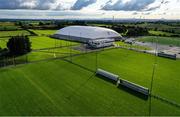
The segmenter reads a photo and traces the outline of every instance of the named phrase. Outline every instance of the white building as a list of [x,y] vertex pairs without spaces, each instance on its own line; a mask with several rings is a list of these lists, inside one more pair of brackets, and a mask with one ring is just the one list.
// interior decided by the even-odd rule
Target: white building
[[[112,41],[118,40],[122,39],[122,36],[120,34],[113,30],[105,28],[100,27],[84,26],[70,26],[63,28],[56,32],[53,36],[53,37],[61,39],[68,40],[76,41],[84,43],[88,43],[89,45],[97,43],[100,43],[101,46],[98,47],[103,47],[103,45],[102,43],[106,44],[106,46],[108,45],[107,42],[112,43]],[[112,45],[113,44],[109,44],[110,45]]]
[[100,39],[98,40],[89,40],[88,45],[93,48],[101,48],[106,47],[113,46],[115,41],[114,39]]

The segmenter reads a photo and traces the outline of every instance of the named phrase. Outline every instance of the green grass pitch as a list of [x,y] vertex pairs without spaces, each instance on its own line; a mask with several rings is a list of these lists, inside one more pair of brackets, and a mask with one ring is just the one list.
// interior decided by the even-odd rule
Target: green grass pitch
[[[150,82],[154,60],[154,55],[145,54],[123,49],[113,49],[100,52],[99,54],[93,53],[72,58],[73,64],[62,60],[42,62],[34,64],[22,65],[10,68],[4,68],[0,70],[0,90],[1,94],[0,99],[0,115],[72,115],[148,115],[149,100],[144,100],[124,90],[116,88],[116,86],[93,75],[94,73],[84,68],[95,70],[96,66],[96,56],[98,59],[98,67],[120,75],[121,78],[137,83],[146,87],[150,87]],[[158,62],[155,74],[153,92],[154,95],[158,95],[175,102],[180,103],[179,94],[180,87],[178,85],[180,81],[179,77],[180,65],[180,61],[171,60],[158,57]],[[180,115],[180,111],[178,107],[175,107],[162,101],[152,98],[152,115]]]

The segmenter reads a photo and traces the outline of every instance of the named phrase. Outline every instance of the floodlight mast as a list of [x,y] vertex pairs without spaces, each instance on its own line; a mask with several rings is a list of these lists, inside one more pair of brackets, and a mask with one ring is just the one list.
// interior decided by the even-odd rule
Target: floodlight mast
[[[155,46],[157,46],[155,47],[155,56],[154,57],[153,71],[152,70],[151,85],[150,85],[149,116],[151,116],[151,111],[152,111],[152,90],[153,90],[154,76],[155,76],[156,67],[157,67],[157,54],[158,54],[158,44],[157,43],[158,43],[157,37],[155,37],[156,40],[154,41],[154,38],[153,38],[153,44],[155,42]],[[156,42],[155,41],[156,41]]]
[[28,57],[27,53],[28,55],[27,49],[27,45],[25,39],[26,39],[26,36],[25,37],[23,33],[22,37],[23,35],[23,38],[25,38],[23,41],[24,41],[25,47],[26,60],[26,65],[28,62]]
[[54,54],[54,58],[56,58],[56,55],[55,50],[57,47],[57,46],[56,42],[57,44],[56,39],[54,39],[55,43],[54,41],[54,51],[53,49]]
[[72,47],[70,39],[70,31],[69,34],[69,42],[70,54],[70,62],[72,62],[72,50],[71,45]]
[[98,69],[98,51],[96,49],[96,64],[95,62],[96,66],[96,72]]
[[[16,66],[15,57],[15,52],[13,50],[13,62],[14,66]],[[15,50],[16,52],[16,46],[15,41],[16,37],[15,39],[14,37],[13,42]]]

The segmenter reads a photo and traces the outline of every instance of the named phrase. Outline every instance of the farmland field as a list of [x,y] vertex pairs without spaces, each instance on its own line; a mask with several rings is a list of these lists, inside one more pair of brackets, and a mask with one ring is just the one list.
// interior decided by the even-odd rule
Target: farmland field
[[20,28],[16,26],[0,26],[0,31],[3,30],[3,31],[6,30],[18,30]]
[[0,22],[0,31],[4,31],[2,32],[7,31],[14,31],[21,30],[21,27],[20,26],[16,26],[15,23],[11,22]]
[[57,30],[30,30],[37,34],[41,36],[42,35],[50,35],[54,34]]
[[0,31],[0,37],[8,37],[12,36],[25,35],[29,35],[31,34],[27,31],[23,30],[20,30],[16,31]]
[[142,23],[144,24],[140,24],[139,26],[144,27],[153,28],[164,29],[168,29],[175,28],[173,26],[169,26],[165,24],[161,24],[147,23]]
[[164,36],[171,36],[176,34],[173,33],[166,32],[160,31],[149,31],[150,34],[157,36],[161,35]]
[[16,25],[12,22],[0,22],[0,26],[13,26]]
[[168,45],[179,46],[180,48],[180,38],[170,37],[160,37],[148,36],[144,36],[146,37],[142,37],[138,38],[139,41],[146,42],[152,42],[150,43],[155,42],[156,42],[160,44]]
[[[119,75],[122,78],[137,83],[146,87],[150,87],[150,82],[152,75],[152,70],[154,62],[154,55],[145,54],[123,49],[113,49],[96,53],[92,53],[74,57],[72,60],[73,64],[63,60],[58,60],[42,62],[34,64],[22,65],[10,68],[4,68],[0,70],[0,90],[1,94],[0,99],[0,115],[38,115],[104,115],[148,115],[149,100],[144,100],[122,89],[119,89],[113,84],[96,77],[92,71],[95,71],[96,67],[104,69]],[[155,75],[153,89],[153,94],[158,95],[175,102],[180,103],[179,94],[180,87],[178,85],[180,81],[179,76],[180,66],[180,61],[171,60],[158,57],[157,68]],[[162,101],[152,98],[152,115],[180,115],[180,111],[179,108]]]

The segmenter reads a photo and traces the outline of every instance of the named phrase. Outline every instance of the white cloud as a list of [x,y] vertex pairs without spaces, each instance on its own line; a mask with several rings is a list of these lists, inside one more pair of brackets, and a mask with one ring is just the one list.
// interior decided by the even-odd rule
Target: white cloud
[[[105,17],[105,18],[115,16],[119,18],[136,18],[140,17],[151,18],[162,18],[160,17],[167,18],[173,18],[180,19],[180,0],[0,0],[0,17],[9,17],[10,15],[15,17],[16,15],[15,13],[9,14],[10,11],[7,12],[7,9],[13,10],[14,9],[31,9],[35,11],[31,11],[35,13],[38,12],[35,10],[52,10],[52,12],[48,12],[48,14],[44,12],[42,13],[44,18],[45,17],[53,17],[54,13],[56,17],[57,17],[58,12],[53,13],[55,12],[53,11],[61,11],[60,15],[59,13],[59,18],[63,13],[63,17],[66,17],[65,14],[68,14],[67,17],[70,17],[70,12],[72,14],[72,18],[74,14],[74,17],[78,17],[77,13],[78,12],[74,13],[71,12],[74,11],[74,10],[82,13],[83,14],[88,14],[86,17],[90,16],[91,18],[92,16],[90,14],[94,14],[98,13],[102,14],[99,16],[98,14],[98,17]],[[33,17],[32,13],[28,12],[24,14],[21,14],[19,17],[27,15],[32,15],[32,18]],[[23,12],[27,11],[28,10],[23,10]],[[84,16],[80,15],[79,17],[83,17]],[[43,16],[39,14],[39,17]],[[6,11],[6,14],[3,13]],[[93,17],[96,17],[96,15],[93,16]]]
[[111,1],[108,1],[106,5],[101,9],[106,10],[113,10],[120,11],[118,10],[130,11],[134,11],[141,10],[147,7],[148,5],[153,3],[154,2],[156,1],[154,0],[129,0],[127,1],[119,0],[114,3],[113,4],[112,0],[109,0]]
[[102,8],[105,10],[138,10],[143,8],[151,3],[152,3],[156,0],[0,0],[0,9],[36,9],[47,10],[52,9],[50,10],[58,9],[63,10],[65,9],[80,10],[87,7],[87,8],[90,6],[96,6],[96,9],[100,9]]
[[69,1],[61,0],[0,0],[0,9],[29,9],[48,10],[53,9],[51,10],[58,9],[69,9],[72,5],[73,4],[75,3],[75,0],[67,0]]
[[88,6],[97,2],[97,0],[77,0],[75,4],[71,7],[71,10],[81,10],[83,8]]

